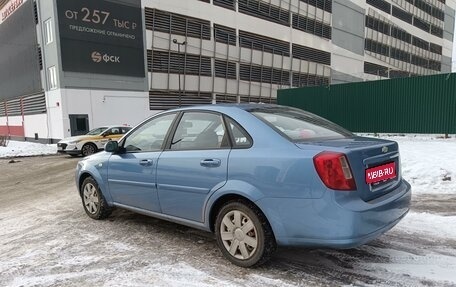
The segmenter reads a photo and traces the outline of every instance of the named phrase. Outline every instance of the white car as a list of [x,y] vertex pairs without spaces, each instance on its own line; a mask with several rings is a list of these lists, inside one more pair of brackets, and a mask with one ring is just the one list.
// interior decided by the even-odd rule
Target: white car
[[80,155],[87,156],[95,153],[99,151],[104,149],[104,145],[111,140],[118,140],[126,133],[131,129],[131,127],[118,125],[119,126],[108,126],[96,128],[90,131],[84,135],[69,137],[62,140],[57,143],[58,151],[60,153],[65,153],[75,157]]

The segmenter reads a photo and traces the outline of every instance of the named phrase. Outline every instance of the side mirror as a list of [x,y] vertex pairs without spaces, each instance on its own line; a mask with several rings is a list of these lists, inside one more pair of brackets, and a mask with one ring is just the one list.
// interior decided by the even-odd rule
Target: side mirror
[[118,142],[116,141],[108,141],[105,145],[104,150],[108,152],[115,153],[119,151],[119,149]]

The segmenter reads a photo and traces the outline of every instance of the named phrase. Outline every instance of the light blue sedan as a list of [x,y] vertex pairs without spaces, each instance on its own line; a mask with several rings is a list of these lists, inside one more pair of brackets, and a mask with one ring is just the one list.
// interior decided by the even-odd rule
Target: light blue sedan
[[274,105],[249,104],[245,105],[215,105],[185,108],[162,112],[146,120],[133,129],[118,142],[108,142],[104,151],[83,159],[77,165],[76,182],[86,214],[94,219],[102,219],[109,216],[113,208],[118,207],[215,233],[218,244],[225,257],[238,266],[249,267],[264,263],[279,246],[352,248],[373,240],[396,225],[408,213],[411,197],[411,186],[401,177],[399,149],[395,141],[358,137],[331,122],[310,113],[296,109]]

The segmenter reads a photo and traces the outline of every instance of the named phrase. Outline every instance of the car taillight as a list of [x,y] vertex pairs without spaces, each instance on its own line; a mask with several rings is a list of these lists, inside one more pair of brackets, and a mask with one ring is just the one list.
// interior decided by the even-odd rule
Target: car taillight
[[343,153],[329,152],[322,152],[313,157],[314,164],[317,172],[324,184],[329,188],[336,190],[356,190],[356,185],[352,175],[351,170],[346,157]]

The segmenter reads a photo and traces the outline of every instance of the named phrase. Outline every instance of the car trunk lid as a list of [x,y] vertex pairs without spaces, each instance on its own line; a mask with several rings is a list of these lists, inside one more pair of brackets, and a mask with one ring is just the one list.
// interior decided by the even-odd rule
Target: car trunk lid
[[300,149],[309,149],[310,145],[317,146],[323,151],[332,151],[344,153],[348,159],[355,182],[357,187],[356,191],[361,199],[365,201],[369,201],[391,192],[400,182],[401,176],[399,151],[397,142],[373,138],[355,137],[333,140],[305,142],[295,143]]

